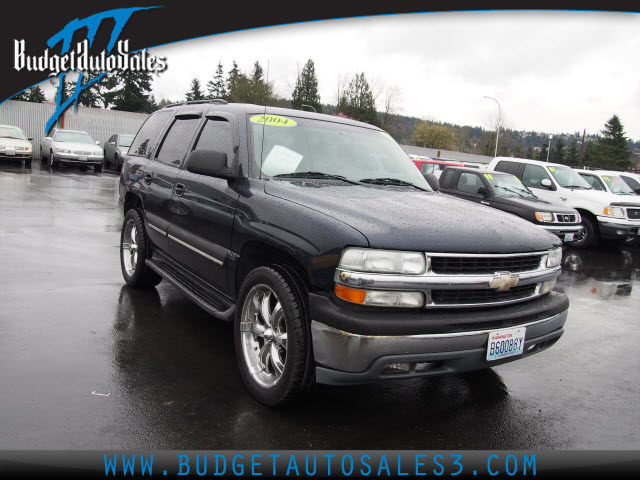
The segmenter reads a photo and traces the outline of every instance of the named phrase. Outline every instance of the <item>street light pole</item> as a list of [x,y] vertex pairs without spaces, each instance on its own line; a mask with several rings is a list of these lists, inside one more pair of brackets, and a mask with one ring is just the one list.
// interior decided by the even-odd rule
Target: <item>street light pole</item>
[[497,103],[499,110],[499,115],[497,127],[496,138],[496,143],[495,152],[494,156],[497,157],[498,144],[499,136],[499,132],[501,120],[501,108],[499,103],[497,99],[488,96],[484,96],[484,98],[490,99],[495,101]]
[[549,157],[550,151],[551,140],[553,136],[554,135],[549,135],[549,143],[547,155],[547,161],[546,159],[547,163],[549,161]]

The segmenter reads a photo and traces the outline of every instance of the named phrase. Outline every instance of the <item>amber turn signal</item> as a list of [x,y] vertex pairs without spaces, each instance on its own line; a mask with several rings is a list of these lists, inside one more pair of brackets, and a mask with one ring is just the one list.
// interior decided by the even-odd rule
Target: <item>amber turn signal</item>
[[364,303],[366,292],[365,290],[355,289],[336,284],[335,287],[335,292],[338,297],[349,302],[361,304]]

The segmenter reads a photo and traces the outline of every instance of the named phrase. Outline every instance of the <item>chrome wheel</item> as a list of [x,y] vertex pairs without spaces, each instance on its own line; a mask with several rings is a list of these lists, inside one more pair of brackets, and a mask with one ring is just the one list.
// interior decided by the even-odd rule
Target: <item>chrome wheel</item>
[[132,276],[135,272],[138,259],[138,251],[137,230],[133,219],[130,219],[126,224],[121,247],[121,253],[124,267],[128,276]]
[[241,340],[244,359],[247,367],[254,380],[260,385],[267,388],[274,386],[282,376],[285,367],[287,348],[287,335],[285,318],[281,303],[273,290],[265,284],[260,284],[253,286],[247,295],[243,306],[240,326]]

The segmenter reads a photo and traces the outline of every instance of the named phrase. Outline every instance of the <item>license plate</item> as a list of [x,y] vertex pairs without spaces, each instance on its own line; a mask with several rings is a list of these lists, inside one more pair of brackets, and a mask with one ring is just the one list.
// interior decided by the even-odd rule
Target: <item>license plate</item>
[[80,161],[87,161],[87,156],[79,156],[78,159]]
[[569,233],[565,234],[565,241],[569,242],[574,240],[574,233]]
[[486,357],[487,361],[492,361],[512,356],[519,355],[523,353],[524,342],[526,329],[524,326],[519,328],[499,330],[489,332],[489,337]]
[[6,155],[15,155],[15,151],[13,150],[7,150],[5,151]]

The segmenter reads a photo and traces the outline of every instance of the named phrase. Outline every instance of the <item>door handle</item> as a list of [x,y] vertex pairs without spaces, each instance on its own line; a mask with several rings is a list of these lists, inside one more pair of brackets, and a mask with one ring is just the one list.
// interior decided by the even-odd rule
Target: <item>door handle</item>
[[185,186],[182,184],[176,184],[174,190],[175,195],[181,197],[183,196],[185,190]]
[[151,184],[153,176],[153,174],[152,173],[148,173],[144,175],[144,179],[143,180],[145,184]]

